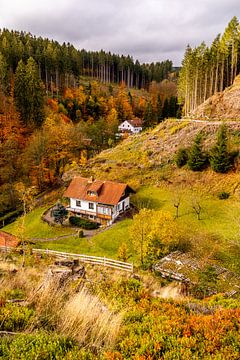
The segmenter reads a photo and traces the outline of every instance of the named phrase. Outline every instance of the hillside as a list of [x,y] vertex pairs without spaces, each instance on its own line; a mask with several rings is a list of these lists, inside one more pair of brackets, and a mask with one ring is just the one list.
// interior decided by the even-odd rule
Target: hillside
[[[238,182],[238,174],[235,172],[228,175],[217,174],[212,172],[194,173],[184,168],[179,170],[174,163],[174,157],[177,151],[181,147],[189,148],[192,144],[197,134],[201,131],[204,135],[203,144],[204,148],[209,149],[214,143],[216,139],[216,134],[222,122],[200,122],[176,120],[169,119],[152,129],[128,138],[115,147],[102,152],[94,158],[90,159],[86,168],[79,167],[75,167],[64,175],[65,180],[69,179],[75,174],[90,174],[102,179],[109,179],[129,182],[133,187],[137,188],[142,185],[160,185],[179,184],[185,181],[188,185],[197,182],[205,183],[207,178],[211,177],[211,187],[214,188],[214,183],[219,189],[221,184],[231,183],[232,189],[236,189],[236,182]],[[236,150],[240,142],[239,132],[240,128],[240,123],[236,122],[228,123],[229,139],[231,150]]]
[[235,79],[233,85],[226,88],[223,92],[219,92],[210,97],[202,104],[196,108],[196,109],[192,114],[193,118],[201,119],[224,120],[240,120],[240,74]]

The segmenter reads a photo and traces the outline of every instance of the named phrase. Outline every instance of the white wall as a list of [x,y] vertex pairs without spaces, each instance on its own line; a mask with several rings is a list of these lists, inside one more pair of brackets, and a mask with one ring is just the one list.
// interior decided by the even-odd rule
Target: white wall
[[[94,203],[94,209],[89,209],[89,201],[81,200],[81,207],[76,206],[76,201],[77,199],[70,198],[70,208],[75,210],[76,212],[81,210],[90,212],[94,215],[96,215],[96,207],[97,203]],[[124,206],[125,209],[129,207],[130,207],[130,199],[131,198],[127,197],[112,208],[112,219],[115,219],[123,209],[123,201],[125,205]]]
[[136,133],[134,134],[141,132],[142,131],[142,127],[135,127],[137,128],[133,128],[133,133]]
[[113,212],[113,218],[115,219],[119,214],[122,211],[123,207],[123,201],[125,205],[124,204],[124,209],[128,208],[129,206],[130,208],[130,198],[128,197],[118,203],[115,207],[114,205]]
[[124,121],[118,128],[119,131],[123,131],[126,130],[130,131],[135,134],[140,132],[142,131],[142,127],[135,127],[130,124],[129,123],[128,121]]
[[120,131],[127,130],[133,132],[134,128],[131,124],[128,123],[128,121],[124,121],[118,128]]
[[79,199],[75,199],[71,198],[70,201],[70,206],[72,209],[88,211],[94,213],[96,213],[96,204],[97,203],[93,202],[94,206],[94,209],[89,209],[89,202],[91,201],[80,200],[81,202],[81,207],[76,206],[76,201]]

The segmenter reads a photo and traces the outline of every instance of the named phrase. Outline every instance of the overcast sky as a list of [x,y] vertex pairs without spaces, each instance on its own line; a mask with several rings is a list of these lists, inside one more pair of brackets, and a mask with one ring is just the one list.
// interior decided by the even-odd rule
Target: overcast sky
[[209,45],[217,34],[221,33],[234,15],[240,18],[240,0],[112,0],[0,0],[0,28],[5,27],[9,29],[29,31],[34,35],[46,37],[62,42],[69,42],[75,45],[78,49],[97,50],[103,49],[119,54],[129,54],[141,62],[154,62],[169,59],[173,61],[174,65],[180,65],[187,43],[194,47],[204,40]]

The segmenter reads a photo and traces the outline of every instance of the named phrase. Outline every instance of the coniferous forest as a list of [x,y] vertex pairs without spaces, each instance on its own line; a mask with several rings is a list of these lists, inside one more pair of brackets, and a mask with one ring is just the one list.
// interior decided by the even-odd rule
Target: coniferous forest
[[195,48],[192,48],[188,45],[186,49],[179,77],[179,84],[178,88],[180,100],[184,103],[184,114],[187,115],[191,114],[196,107],[202,103],[208,98],[218,92],[233,84],[234,79],[239,72],[240,68],[240,31],[239,22],[236,16],[234,16],[222,34],[218,34],[210,46],[208,46],[203,42]]
[[[134,61],[131,56],[122,56],[103,51],[97,52],[83,50],[78,50],[68,42],[61,45],[56,41],[33,36],[29,33],[13,31],[3,29],[0,34],[1,71],[6,70],[15,73],[17,67],[20,60],[26,63],[30,56],[34,59],[38,66],[39,75],[41,79],[45,83],[47,94],[55,86],[57,90],[72,86],[77,87],[77,77],[81,75],[95,78],[106,83],[119,83],[124,82],[128,87],[145,88],[153,81],[161,82],[164,79],[168,78],[168,74],[172,71],[172,61],[168,60],[161,62],[146,64],[140,64],[138,60]],[[3,74],[5,82],[7,78],[7,74]]]

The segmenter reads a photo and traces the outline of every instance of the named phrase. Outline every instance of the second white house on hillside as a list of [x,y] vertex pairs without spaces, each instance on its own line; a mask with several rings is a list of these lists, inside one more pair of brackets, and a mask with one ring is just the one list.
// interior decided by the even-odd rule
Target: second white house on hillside
[[141,132],[143,128],[142,129],[143,121],[140,119],[136,118],[132,120],[126,120],[118,126],[118,129],[121,135],[128,134],[137,134]]
[[92,178],[75,177],[71,182],[64,194],[64,196],[70,199],[70,203],[68,208],[66,209],[76,215],[90,219],[99,223],[108,225],[112,224],[119,215],[130,208],[130,200],[129,195],[134,192],[127,184],[108,181],[93,180]]

